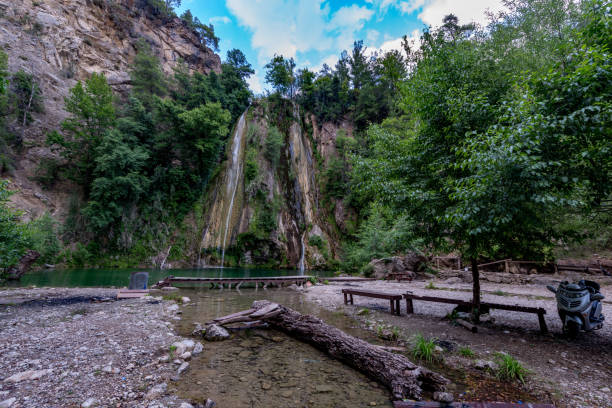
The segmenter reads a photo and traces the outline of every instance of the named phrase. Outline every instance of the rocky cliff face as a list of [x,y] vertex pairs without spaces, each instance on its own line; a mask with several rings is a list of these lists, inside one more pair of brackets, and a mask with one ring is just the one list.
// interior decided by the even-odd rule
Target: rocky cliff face
[[86,79],[92,72],[104,73],[115,90],[124,92],[129,86],[129,67],[136,53],[135,44],[139,38],[144,38],[153,48],[160,58],[164,70],[168,72],[181,60],[185,61],[190,69],[205,73],[220,72],[221,64],[219,56],[209,49],[201,45],[195,34],[177,19],[162,24],[145,16],[134,0],[0,0],[0,46],[8,55],[10,72],[24,70],[39,80],[46,112],[34,115],[34,122],[25,129],[20,129],[18,123],[9,124],[14,131],[24,135],[23,148],[16,153],[16,170],[11,177],[12,189],[19,191],[12,198],[16,206],[25,211],[25,219],[34,218],[47,210],[61,219],[67,210],[69,198],[75,188],[67,183],[61,183],[51,191],[43,191],[38,184],[32,181],[37,167],[42,158],[51,156],[51,152],[43,145],[48,132],[57,128],[66,115],[64,108],[64,98],[79,79]]
[[[235,128],[227,148],[227,158],[211,185],[201,216],[201,237],[195,249],[196,265],[259,265],[311,269],[326,268],[336,259],[339,247],[339,228],[335,219],[344,222],[347,215],[341,210],[336,217],[328,201],[323,203],[320,181],[320,172],[326,162],[335,152],[335,139],[340,127],[352,138],[352,129],[347,123],[341,126],[326,124],[319,127],[312,116],[302,114],[296,106],[290,108],[284,129],[280,129],[282,140],[278,161],[270,151],[269,138],[273,137],[272,115],[268,101],[261,101],[252,106],[240,119]],[[342,206],[342,200],[336,200],[334,207]]]

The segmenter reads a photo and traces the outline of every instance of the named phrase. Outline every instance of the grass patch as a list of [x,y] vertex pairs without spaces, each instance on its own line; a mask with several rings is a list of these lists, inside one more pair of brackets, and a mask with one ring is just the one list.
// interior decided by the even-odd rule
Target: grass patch
[[501,290],[497,290],[493,292],[494,295],[501,296],[510,296],[510,293],[505,292]]
[[433,339],[427,339],[421,334],[417,334],[415,338],[415,343],[412,350],[412,354],[414,358],[425,361],[425,362],[432,363],[436,358],[435,353],[435,344]]
[[458,351],[461,356],[468,358],[474,358],[475,356],[475,354],[471,348],[467,346],[463,346],[465,347],[460,347]]
[[370,310],[368,309],[360,309],[357,313],[357,315],[361,315],[366,316],[370,314]]
[[85,308],[81,308],[71,311],[70,315],[72,316],[81,315],[86,315],[88,312],[89,311]]
[[163,295],[163,300],[172,301],[174,301],[180,304],[182,304],[183,303],[182,298],[182,296],[176,293],[171,293]]
[[496,373],[496,377],[501,380],[510,382],[516,380],[521,381],[519,382],[524,383],[525,376],[530,372],[525,368],[513,357],[507,354],[503,353],[496,353],[495,360],[498,365],[498,368]]
[[439,289],[438,287],[434,285],[433,281],[431,281],[425,286],[425,290],[426,289],[432,290]]

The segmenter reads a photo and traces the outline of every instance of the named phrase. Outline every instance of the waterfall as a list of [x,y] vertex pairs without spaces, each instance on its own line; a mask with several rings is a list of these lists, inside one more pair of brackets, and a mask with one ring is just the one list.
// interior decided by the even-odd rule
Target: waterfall
[[227,197],[231,194],[231,198],[227,212],[223,242],[222,247],[222,257],[221,266],[224,267],[224,258],[228,231],[233,209],[234,200],[238,187],[242,168],[242,164],[240,154],[243,133],[244,133],[246,110],[240,117],[232,141],[231,152],[232,150],[232,160],[228,169],[229,177],[227,185]]
[[300,275],[304,275],[305,269],[304,261],[305,255],[305,248],[304,239],[306,232],[304,232],[301,237],[301,256],[299,261],[299,265]]

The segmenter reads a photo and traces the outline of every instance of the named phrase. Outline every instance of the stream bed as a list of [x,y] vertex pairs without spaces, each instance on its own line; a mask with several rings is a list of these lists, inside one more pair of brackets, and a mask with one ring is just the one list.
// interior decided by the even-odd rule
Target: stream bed
[[[220,342],[203,342],[205,351],[192,360],[185,376],[173,386],[180,397],[197,402],[202,402],[209,398],[215,401],[219,407],[364,407],[368,406],[391,407],[390,393],[386,388],[347,366],[331,358],[309,345],[290,338],[283,333],[270,329],[253,329],[234,333],[231,339]],[[249,289],[240,292],[227,290],[198,290],[182,289],[180,295],[191,297],[191,302],[182,308],[182,319],[176,323],[181,336],[190,336],[195,322],[204,323],[214,318],[250,308],[253,300],[266,299],[280,303],[306,314],[312,314],[345,331],[373,343],[379,343],[378,339],[370,332],[359,328],[356,321],[340,312],[329,311],[305,301],[299,293],[284,289],[253,290]]]

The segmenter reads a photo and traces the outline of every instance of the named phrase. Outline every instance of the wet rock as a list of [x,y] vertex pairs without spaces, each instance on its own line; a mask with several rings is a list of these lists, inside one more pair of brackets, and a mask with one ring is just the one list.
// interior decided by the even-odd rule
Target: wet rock
[[179,374],[183,373],[189,367],[189,363],[187,362],[183,362],[178,369],[177,372]]
[[196,342],[192,352],[193,356],[194,355],[200,354],[203,350],[203,346],[200,342]]
[[213,400],[209,399],[207,399],[204,405],[204,408],[213,408],[217,405],[216,404]]
[[194,323],[194,330],[192,331],[192,335],[195,336],[199,336],[203,335],[203,328],[200,323],[196,323],[198,322]]
[[46,375],[51,373],[53,371],[50,369],[46,369],[44,370],[30,370],[16,374],[4,380],[6,382],[11,382],[15,383],[28,380],[36,380]]
[[13,397],[0,402],[0,408],[10,408],[16,402],[16,398]]
[[93,398],[89,398],[81,404],[81,408],[89,408],[94,407],[97,405],[97,401],[96,399],[92,397]]
[[204,338],[209,341],[217,341],[224,340],[230,337],[228,331],[224,328],[216,324],[212,324],[206,327],[206,332]]
[[454,398],[453,394],[448,392],[434,392],[433,397],[434,400],[440,402],[446,403],[450,403],[453,402]]
[[149,390],[145,396],[146,401],[147,400],[153,400],[158,398],[164,395],[167,391],[167,383],[162,383],[153,387]]

